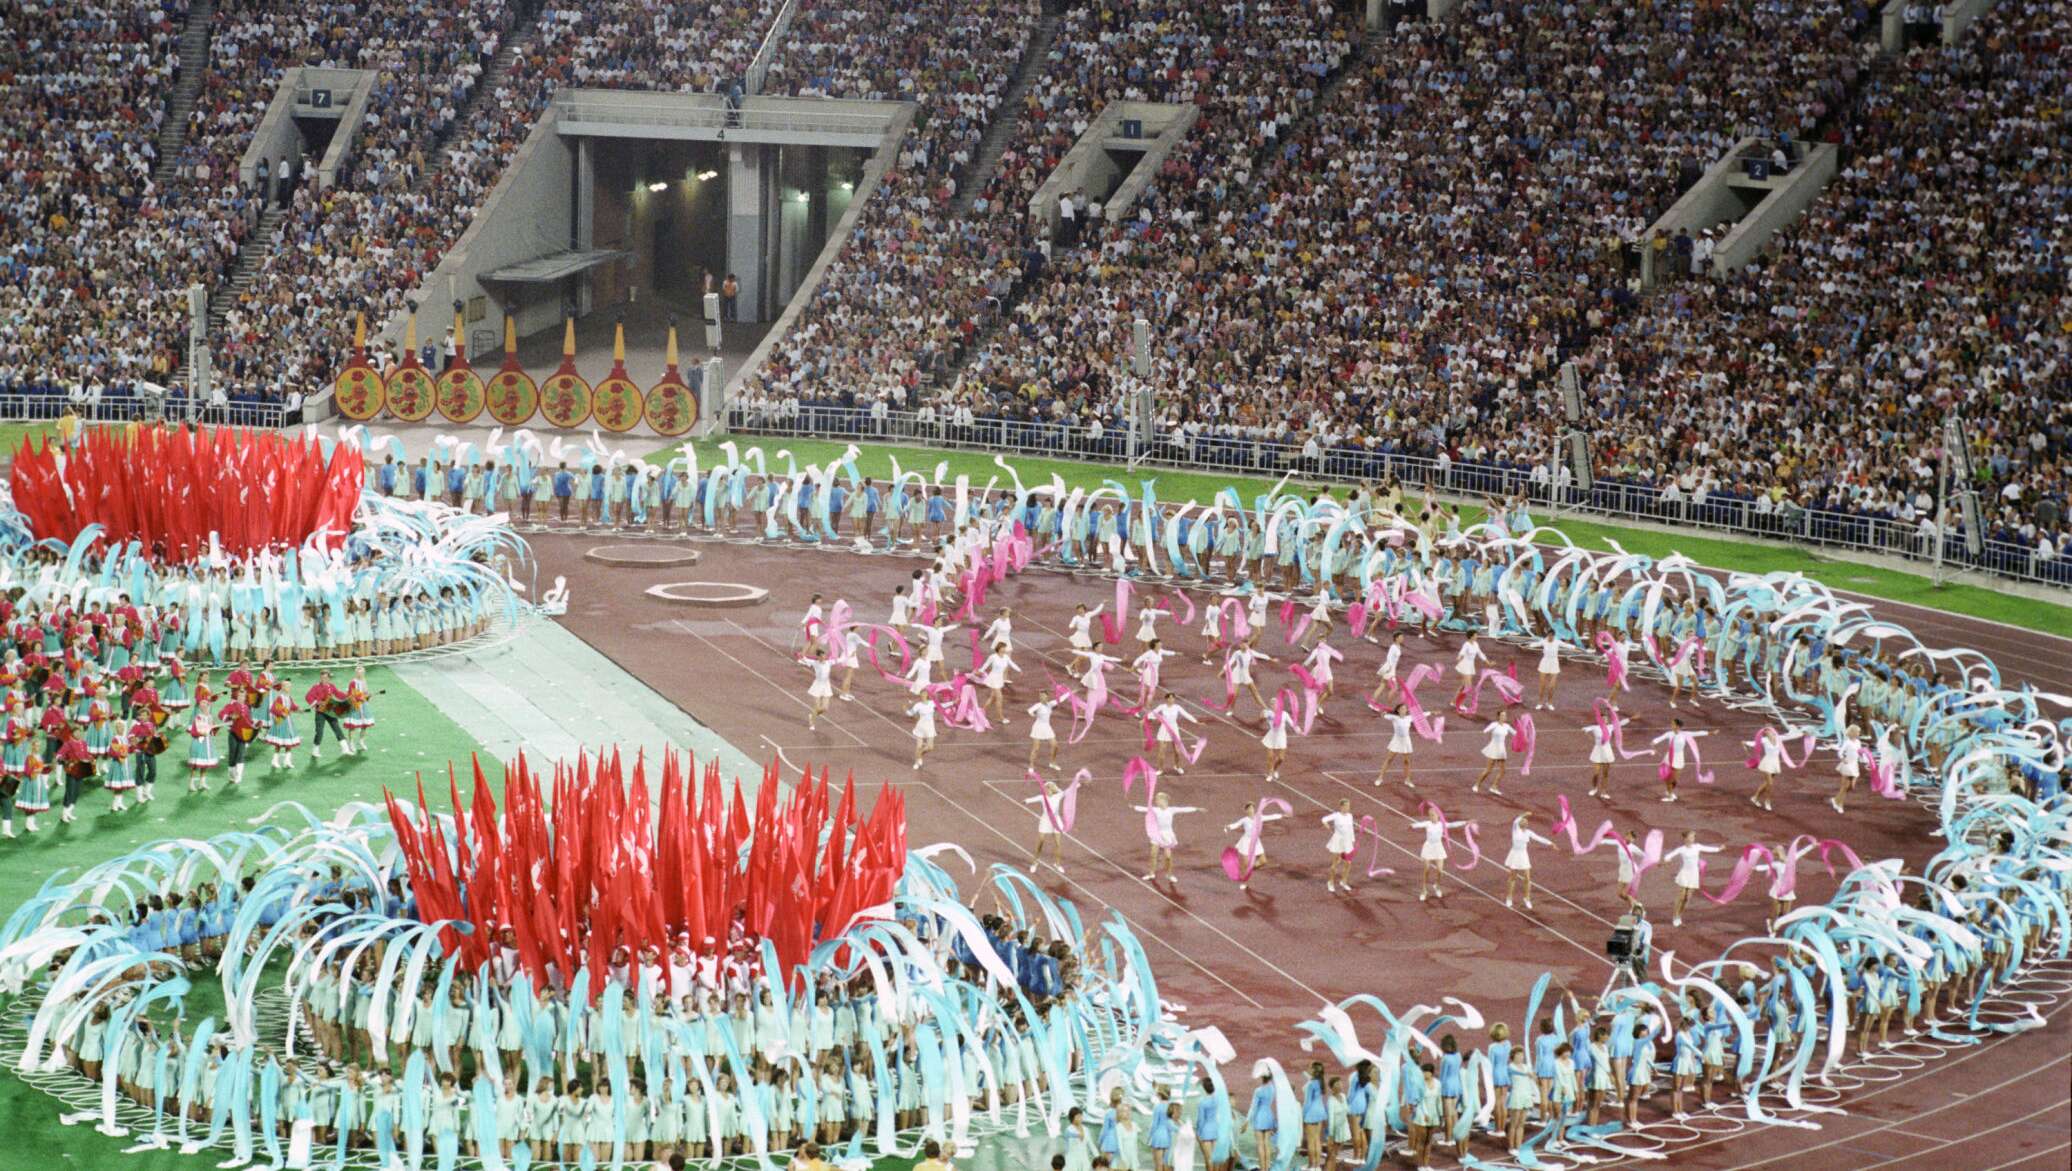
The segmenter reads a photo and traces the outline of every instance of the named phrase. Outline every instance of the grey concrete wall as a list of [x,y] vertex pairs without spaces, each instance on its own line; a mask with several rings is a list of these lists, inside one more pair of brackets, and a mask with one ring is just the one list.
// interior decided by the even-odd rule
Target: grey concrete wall
[[1448,16],[1459,5],[1459,0],[1428,0],[1427,7],[1427,15],[1430,20],[1436,22]]
[[1890,0],[1880,12],[1880,44],[1884,53],[1895,54],[1903,50],[1905,34],[1904,15],[1908,0]]
[[724,417],[724,405],[761,366],[773,346],[790,330],[854,231],[856,225],[887,171],[897,159],[898,149],[917,108],[908,103],[887,128],[881,145],[868,161],[851,197],[821,248],[819,254],[765,336],[725,383],[720,394],[705,401],[697,433],[706,434]]
[[1736,270],[1755,256],[1771,236],[1798,218],[1832,183],[1838,171],[1838,150],[1834,145],[1820,144],[1810,150],[1805,160],[1792,172],[1788,182],[1775,186],[1766,197],[1720,240],[1713,255],[1712,272],[1718,274]]
[[[365,120],[372,89],[373,71],[303,67],[284,70],[274,95],[239,164],[240,181],[249,186],[255,179],[257,163],[263,158],[276,169],[283,155],[301,161],[304,153],[301,132],[295,122],[298,112],[305,117],[335,117],[338,123],[324,155],[314,166],[321,188],[335,187],[337,178],[351,158],[358,133]],[[302,102],[313,89],[331,89],[335,101],[329,112],[318,111]]]
[[[557,133],[557,110],[550,107],[512,159],[466,230],[411,296],[424,309],[443,319],[453,299],[467,300],[487,294],[479,275],[508,265],[566,249],[570,246],[570,199],[576,171],[576,144]],[[559,297],[544,297],[517,311],[517,327],[521,337],[560,324]],[[496,297],[490,297],[487,316],[469,326],[475,330],[491,330],[501,337],[503,311]],[[402,333],[406,314],[400,313],[381,327],[381,343],[392,346]]]
[[1996,0],[1951,0],[1945,15],[1942,31],[1943,43],[1948,46],[1957,44],[1976,20],[1992,7]]
[[[1060,222],[1058,202],[1067,193],[1076,197],[1090,193],[1105,200],[1104,216],[1111,221],[1119,220],[1129,211],[1197,120],[1200,109],[1192,104],[1133,102],[1117,102],[1108,104],[1031,197],[1027,210],[1040,238],[1056,236]],[[1124,168],[1110,155],[1111,150],[1142,150],[1142,154],[1118,188],[1114,181]],[[1121,123],[1128,118],[1144,122],[1144,138],[1122,139]]]

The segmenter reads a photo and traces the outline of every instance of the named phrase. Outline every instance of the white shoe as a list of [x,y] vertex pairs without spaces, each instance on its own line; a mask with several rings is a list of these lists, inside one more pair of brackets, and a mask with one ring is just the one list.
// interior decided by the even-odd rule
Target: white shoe
[[1049,768],[1053,770],[1061,770],[1061,765],[1054,761],[1049,763]]
[[128,807],[126,803],[122,797],[118,795],[113,800],[110,808],[112,812],[119,813],[125,811]]
[[1523,901],[1523,905],[1525,909],[1532,909],[1533,905],[1530,899],[1528,898]]
[[1428,897],[1428,892],[1424,890],[1420,890],[1419,896],[1419,901],[1426,901]]
[[1432,896],[1436,899],[1443,899],[1444,894],[1443,889],[1435,889]]
[[1505,905],[1508,909],[1513,906],[1513,899],[1507,896],[1505,900]]
[[1673,917],[1672,924],[1673,927],[1679,927],[1683,924],[1680,916],[1676,917]]
[[38,830],[36,815],[27,815],[25,822],[25,829],[29,832],[34,832]]
[[13,839],[16,835],[13,825],[11,818],[8,822],[0,822],[0,838]]
[[1147,874],[1141,877],[1141,881],[1150,882],[1155,880],[1155,874]]
[[922,762],[917,760],[913,763],[912,768],[914,771],[918,771],[922,766]]

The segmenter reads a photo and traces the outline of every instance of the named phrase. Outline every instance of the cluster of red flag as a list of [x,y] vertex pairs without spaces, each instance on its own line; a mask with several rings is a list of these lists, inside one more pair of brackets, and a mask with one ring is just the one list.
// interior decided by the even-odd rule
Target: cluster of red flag
[[771,941],[784,973],[794,971],[816,944],[845,930],[860,911],[890,902],[906,859],[904,795],[885,786],[867,817],[858,815],[853,774],[833,799],[825,770],[783,791],[776,764],[768,764],[751,811],[739,783],[723,786],[716,761],[707,763],[701,783],[690,755],[665,755],[658,798],[651,800],[645,760],[637,758],[628,774],[615,752],[556,764],[549,784],[520,756],[505,768],[502,814],[477,761],[472,801],[463,806],[452,771],[453,836],[427,812],[421,782],[415,819],[388,795],[388,808],[423,921],[450,919],[473,923],[473,933],[448,932],[444,942],[473,971],[490,961],[508,926],[522,967],[537,988],[549,987],[548,964],[567,982],[586,967],[593,977],[584,992],[594,1002],[618,947],[667,955],[680,940],[697,956],[724,953],[739,917],[739,942]]
[[70,542],[90,524],[104,526],[103,542],[118,545],[136,539],[155,557],[182,562],[208,553],[213,533],[222,552],[235,557],[266,549],[297,546],[319,533],[324,547],[338,547],[349,534],[364,480],[364,465],[354,452],[340,446],[327,458],[317,440],[246,429],[153,426],[133,428],[89,428],[72,447],[26,440],[15,456],[11,480],[14,501],[36,538]]

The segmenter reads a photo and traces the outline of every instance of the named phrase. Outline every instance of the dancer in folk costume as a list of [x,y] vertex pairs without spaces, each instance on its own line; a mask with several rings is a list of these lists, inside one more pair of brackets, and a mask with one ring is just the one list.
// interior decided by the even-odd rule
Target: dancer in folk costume
[[27,831],[36,831],[35,815],[48,807],[47,791],[41,787],[41,763],[35,756],[36,725],[29,719],[24,697],[18,691],[7,698],[8,710],[4,724],[0,724],[0,796],[7,808],[6,817],[0,824],[0,837],[15,837],[15,813],[24,814]]
[[98,762],[87,745],[81,728],[75,725],[71,734],[63,743],[55,756],[53,763],[61,771],[63,782],[60,823],[69,823],[77,820],[76,805],[83,792],[86,781],[93,778],[98,772]]
[[1531,813],[1521,813],[1514,819],[1511,830],[1511,841],[1504,865],[1508,873],[1505,900],[1506,907],[1512,906],[1514,894],[1520,893],[1521,886],[1524,908],[1532,908],[1532,882],[1529,849],[1532,844],[1552,845],[1552,840],[1535,832],[1529,827]]
[[1335,811],[1326,814],[1320,819],[1329,833],[1325,848],[1330,858],[1327,880],[1327,891],[1351,892],[1350,875],[1357,842],[1357,824],[1352,812],[1352,804],[1349,798],[1343,798]]
[[371,700],[374,693],[370,691],[364,666],[358,666],[345,690],[346,710],[340,721],[348,736],[348,745],[357,755],[367,752],[367,733],[376,723],[371,708]]
[[1245,807],[1244,816],[1225,827],[1227,831],[1239,831],[1240,836],[1235,848],[1240,862],[1241,874],[1239,890],[1247,890],[1250,876],[1268,863],[1263,840],[1263,828],[1266,823],[1280,819],[1282,814],[1261,814],[1255,802],[1248,802]]
[[[188,792],[208,792],[207,774],[219,764],[219,757],[212,738],[219,725],[206,707],[198,705],[186,727],[190,739],[185,763],[189,774]],[[252,729],[248,711],[244,711],[241,700],[233,699],[225,705],[225,718],[231,733],[228,742],[239,759],[233,766],[232,784],[241,779],[242,746],[249,741],[239,740],[236,730],[239,726]],[[238,723],[240,712],[244,712],[242,725]]]
[[266,709],[268,724],[264,738],[273,750],[272,769],[293,768],[293,751],[303,741],[292,716],[301,709],[289,696],[285,679],[278,679],[273,682]]
[[1201,811],[1199,807],[1171,805],[1169,794],[1160,791],[1149,806],[1134,806],[1134,810],[1146,816],[1146,832],[1150,850],[1150,868],[1143,881],[1155,883],[1162,870],[1170,887],[1177,888],[1173,856],[1178,844],[1175,826],[1176,815]]
[[1376,787],[1385,783],[1390,768],[1400,759],[1402,763],[1402,783],[1411,790],[1416,787],[1410,778],[1413,749],[1412,731],[1414,723],[1413,717],[1407,714],[1407,705],[1399,702],[1385,715],[1391,727],[1391,735],[1387,746],[1385,759],[1373,782]]

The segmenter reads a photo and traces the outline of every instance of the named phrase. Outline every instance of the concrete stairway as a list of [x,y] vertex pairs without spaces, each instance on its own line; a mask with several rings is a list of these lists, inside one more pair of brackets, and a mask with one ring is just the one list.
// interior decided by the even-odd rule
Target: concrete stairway
[[960,217],[966,214],[978,195],[990,181],[1023,116],[1025,95],[1035,79],[1041,75],[1056,39],[1060,17],[1046,12],[1032,31],[1019,64],[997,109],[997,114],[982,137],[975,159],[966,167],[951,205],[951,214]]

